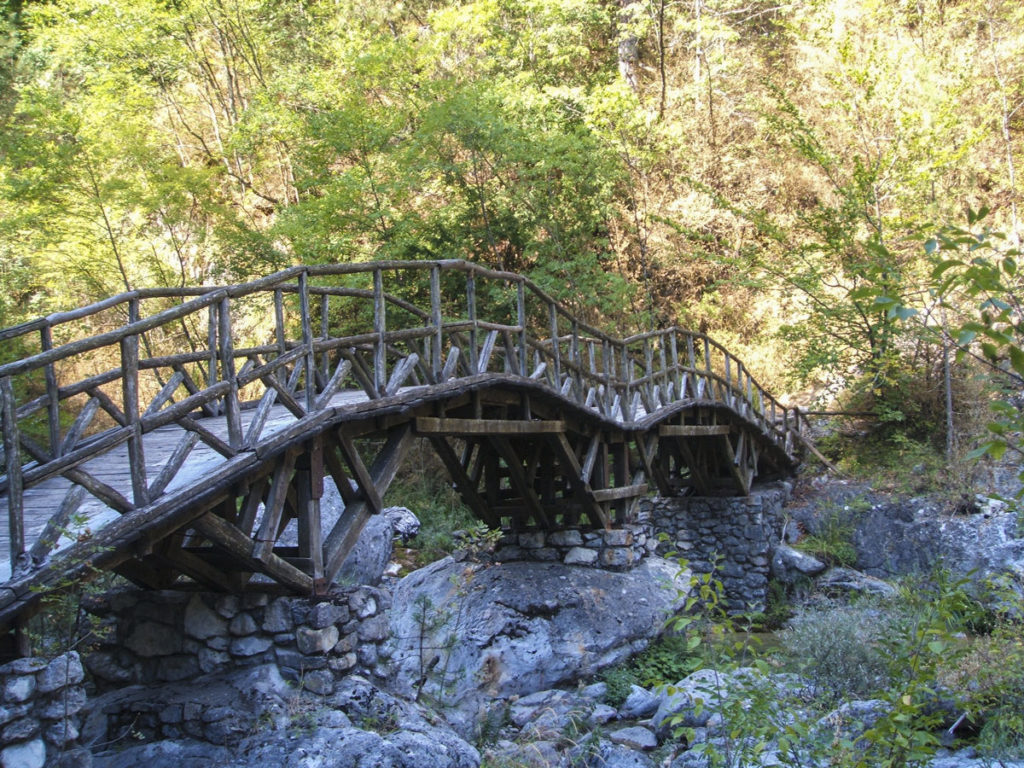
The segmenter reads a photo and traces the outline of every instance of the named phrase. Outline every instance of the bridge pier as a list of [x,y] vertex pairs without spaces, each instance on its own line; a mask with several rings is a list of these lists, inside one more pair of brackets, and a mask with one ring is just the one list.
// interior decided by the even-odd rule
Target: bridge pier
[[729,613],[760,612],[766,608],[772,545],[781,539],[783,520],[782,509],[792,490],[788,481],[754,486],[747,497],[710,497],[692,496],[648,499],[641,502],[641,514],[649,519],[659,555],[672,554],[686,560],[695,576],[710,574],[722,584],[722,598]]

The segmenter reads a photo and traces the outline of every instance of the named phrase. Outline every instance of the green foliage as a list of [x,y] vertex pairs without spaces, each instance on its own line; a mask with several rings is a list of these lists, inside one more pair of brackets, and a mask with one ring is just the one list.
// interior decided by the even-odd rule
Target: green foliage
[[850,567],[856,565],[857,553],[853,540],[857,516],[864,508],[854,500],[849,504],[841,507],[837,505],[824,509],[820,515],[815,532],[802,537],[797,544],[798,548],[815,556],[829,564]]
[[853,606],[837,606],[825,609],[810,610],[800,613],[782,633],[781,643],[792,665],[803,673],[813,685],[815,695],[833,706],[848,697],[868,697],[886,686],[889,680],[888,664],[880,646],[881,638],[891,631],[884,604],[859,603]]
[[599,678],[607,684],[606,700],[613,706],[620,706],[629,694],[633,685],[649,688],[674,684],[703,665],[700,656],[694,653],[694,645],[689,637],[681,635],[664,635],[626,663],[604,670]]

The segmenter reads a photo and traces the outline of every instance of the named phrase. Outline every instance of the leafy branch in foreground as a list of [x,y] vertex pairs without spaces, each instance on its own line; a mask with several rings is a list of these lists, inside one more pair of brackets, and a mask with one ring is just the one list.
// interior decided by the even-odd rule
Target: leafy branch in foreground
[[[936,292],[948,308],[968,307],[969,319],[948,331],[959,347],[959,357],[971,356],[998,375],[1009,389],[1018,390],[1024,388],[1024,279],[1019,270],[1020,249],[1011,246],[1006,235],[982,225],[990,210],[984,207],[977,211],[968,210],[966,228],[947,226],[925,244],[927,253],[937,260],[932,273]],[[993,419],[987,426],[989,437],[968,456],[976,459],[986,455],[999,460],[1008,450],[1024,456],[1024,448],[1020,436],[1024,431],[1024,414],[1011,400],[999,399],[991,404]]]

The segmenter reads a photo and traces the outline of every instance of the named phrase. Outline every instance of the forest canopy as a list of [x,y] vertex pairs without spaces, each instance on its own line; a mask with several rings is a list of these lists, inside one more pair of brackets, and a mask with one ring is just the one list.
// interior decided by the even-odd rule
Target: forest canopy
[[941,225],[963,223],[966,210],[991,209],[984,224],[1008,233],[1007,247],[1016,246],[1020,231],[1017,165],[1024,140],[1024,8],[1017,0],[801,0],[785,4],[755,0],[407,0],[403,2],[224,0],[8,0],[0,9],[0,327],[136,287],[242,281],[294,264],[389,259],[461,258],[526,274],[593,323],[620,330],[673,323],[708,331],[735,350],[766,383],[781,389],[866,375],[898,387],[903,372],[929,366],[937,348],[927,329],[949,322],[934,290],[935,255],[925,245]]

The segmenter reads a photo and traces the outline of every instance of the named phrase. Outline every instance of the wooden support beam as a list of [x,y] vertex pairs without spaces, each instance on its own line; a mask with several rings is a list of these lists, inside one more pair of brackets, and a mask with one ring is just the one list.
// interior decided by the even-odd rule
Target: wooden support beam
[[286,450],[274,471],[269,494],[265,506],[262,520],[254,538],[255,542],[252,548],[252,557],[259,560],[264,560],[271,554],[278,537],[289,487],[296,461],[296,453]]
[[596,500],[600,502],[616,501],[625,499],[629,499],[647,495],[649,488],[648,484],[644,483],[640,483],[621,487],[597,490],[593,491],[593,495]]
[[253,557],[254,541],[242,533],[234,526],[213,513],[208,512],[192,522],[193,528],[223,550],[248,570],[262,572],[293,590],[306,594],[312,594],[314,583],[309,575],[294,567],[272,552],[268,552],[261,558]]
[[482,436],[497,435],[527,435],[564,433],[566,428],[565,421],[554,421],[457,418],[416,417],[415,422],[416,432],[421,435],[440,435],[455,436],[478,435]]
[[508,438],[502,435],[492,434],[488,436],[489,442],[493,445],[501,458],[505,461],[513,488],[521,497],[529,510],[540,525],[544,528],[550,528],[550,521],[535,491],[528,481],[523,469],[522,462]]
[[338,433],[338,441],[340,450],[351,470],[351,477],[356,481],[363,499],[367,503],[372,514],[379,514],[383,508],[383,502],[369,471],[363,462],[351,438],[343,430]]
[[[333,580],[351,549],[355,544],[370,514],[366,500],[361,499],[347,505],[341,517],[324,541],[324,579],[329,582]],[[382,496],[390,485],[394,478],[410,443],[413,432],[411,423],[406,423],[391,430],[384,446],[378,454],[371,468],[370,473],[373,485],[378,494]]]
[[730,434],[733,430],[732,426],[727,424],[719,425],[678,425],[664,424],[659,427],[658,434],[662,437],[703,437],[725,435]]
[[605,510],[600,506],[597,494],[583,478],[583,471],[573,450],[564,434],[558,434],[551,437],[551,443],[564,466],[567,477],[574,492],[590,518],[593,525],[606,529],[610,529],[610,520]]
[[453,483],[465,502],[479,519],[492,528],[500,528],[500,520],[493,512],[491,508],[478,492],[476,483],[469,477],[464,467],[445,437],[437,435],[429,437],[431,444],[448,471]]

